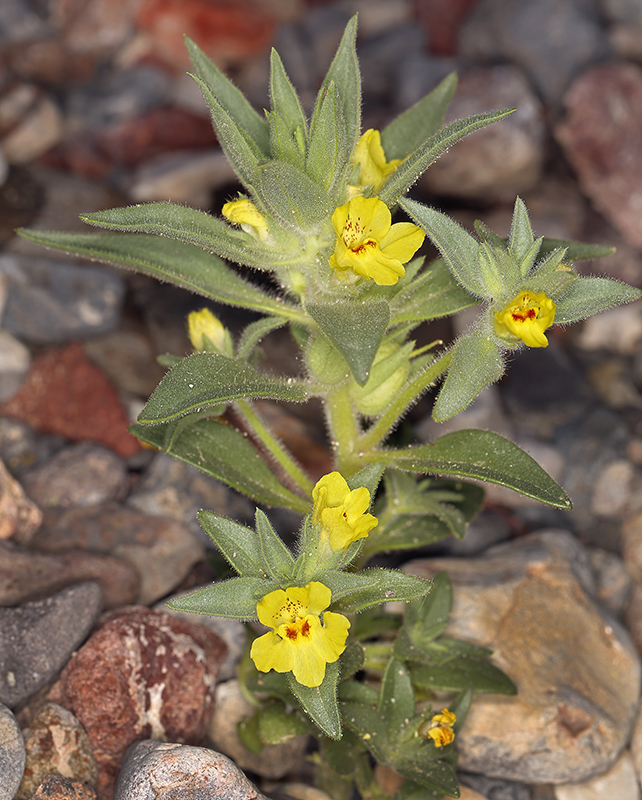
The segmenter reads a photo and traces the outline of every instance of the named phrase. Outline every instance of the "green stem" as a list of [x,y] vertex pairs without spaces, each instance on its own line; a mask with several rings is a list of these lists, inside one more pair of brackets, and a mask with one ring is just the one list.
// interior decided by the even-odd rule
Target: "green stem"
[[312,494],[313,483],[272,434],[252,407],[250,403],[244,400],[238,400],[236,404],[240,413],[269,453],[285,472],[308,497]]
[[335,452],[338,471],[346,478],[351,476],[358,468],[354,470],[353,459],[356,444],[361,432],[357,420],[350,398],[347,383],[332,388],[328,393],[326,403],[329,419],[331,442]]
[[389,659],[393,653],[394,643],[390,642],[375,642],[364,644],[364,661],[363,668],[378,671],[384,671]]

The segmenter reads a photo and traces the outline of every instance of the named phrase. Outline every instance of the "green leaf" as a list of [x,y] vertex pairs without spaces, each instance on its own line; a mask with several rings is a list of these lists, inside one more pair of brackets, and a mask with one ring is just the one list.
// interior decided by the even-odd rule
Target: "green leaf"
[[448,316],[478,303],[479,299],[472,295],[457,282],[442,258],[440,258],[433,261],[425,271],[394,297],[391,303],[391,325],[406,322],[416,322]]
[[517,691],[515,686],[509,678],[486,658],[476,658],[462,652],[462,654],[453,654],[443,659],[441,664],[428,663],[411,665],[410,670],[413,684],[419,688],[434,691],[459,692],[470,686],[473,692],[483,694],[493,694],[514,695]]
[[615,305],[634,301],[642,297],[642,291],[612,279],[601,277],[579,277],[562,297],[558,298],[555,319],[555,324],[573,322]]
[[405,611],[404,622],[395,643],[395,656],[400,659],[421,659],[423,654],[427,654],[430,643],[446,630],[452,606],[453,598],[452,584],[446,572],[440,572],[433,578],[433,590],[428,596],[420,601],[414,601],[406,606]]
[[232,567],[242,576],[265,576],[265,573],[258,536],[255,531],[234,521],[208,510],[199,510],[198,515],[199,522]]
[[305,156],[301,151],[296,140],[288,128],[287,124],[276,111],[266,112],[269,125],[270,137],[270,150],[272,159],[286,162],[293,165],[299,169],[303,169],[305,165]]
[[130,426],[130,431],[141,440],[210,475],[260,503],[286,507],[302,513],[309,512],[309,499],[298,496],[282,485],[275,476],[272,470],[242,433],[227,424],[210,419],[200,419],[194,423],[179,429],[175,422],[153,426],[136,424]]
[[373,708],[377,706],[379,693],[374,687],[359,681],[351,680],[340,683],[338,692],[339,698],[342,703],[349,703],[367,707],[369,706]]
[[309,729],[308,724],[296,713],[287,711],[283,702],[276,699],[267,703],[258,713],[258,734],[262,744],[282,744],[297,736],[308,733]]
[[406,761],[395,764],[395,769],[400,774],[432,790],[436,790],[448,796],[456,798],[460,796],[459,788],[455,773],[451,766],[443,760],[423,760],[412,762]]
[[256,531],[258,535],[263,563],[269,576],[284,584],[291,581],[294,564],[294,560],[290,552],[273,528],[265,514],[260,509],[256,509],[255,515],[256,521]]
[[129,233],[65,233],[18,229],[19,235],[36,243],[87,258],[135,270],[225,304],[242,307],[291,319],[301,317],[301,310],[287,303],[278,302],[244,280],[216,256],[206,252],[199,247],[157,236]]
[[499,379],[504,371],[504,363],[496,344],[478,329],[461,337],[455,344],[449,370],[433,409],[433,418],[437,421],[441,422],[451,418],[466,408],[485,387]]
[[260,166],[256,191],[273,217],[277,219],[283,227],[297,232],[304,231],[315,231],[333,212],[328,196],[307,174],[293,165],[282,161],[272,160]]
[[323,752],[325,758],[332,769],[340,775],[351,775],[354,773],[357,760],[360,755],[366,751],[358,737],[351,730],[346,730],[340,742],[330,742]]
[[437,133],[443,122],[447,108],[452,98],[457,85],[457,74],[453,72],[443,79],[437,87],[423,98],[401,114],[381,131],[381,141],[387,160],[404,159],[430,137]]
[[347,150],[351,155],[360,134],[361,122],[361,81],[356,48],[357,15],[351,18],[346,27],[337,51],[318,93],[311,121],[311,131],[316,129],[322,105],[332,81],[336,86],[340,101],[339,112],[342,116],[345,128]]
[[167,373],[138,417],[138,422],[142,424],[155,424],[170,421],[186,414],[205,411],[209,407],[239,399],[264,398],[278,399],[293,402],[302,402],[309,398],[307,386],[299,381],[273,378],[260,373],[244,361],[238,361],[218,353],[203,353],[189,355]]
[[307,687],[296,681],[291,673],[287,674],[288,681],[290,689],[301,705],[306,713],[325,735],[332,739],[337,740],[341,738],[341,721],[337,701],[338,661],[326,665],[326,671],[322,684],[317,687]]
[[380,481],[385,469],[384,465],[375,463],[367,466],[346,480],[351,491],[364,486],[369,491],[371,498],[371,504],[377,489]]
[[322,573],[316,578],[330,589],[332,594],[332,609],[344,613],[355,613],[367,608],[387,602],[397,600],[406,601],[423,597],[431,591],[432,582],[404,574],[396,570],[378,569],[370,569],[357,573],[346,573],[335,571]]
[[428,444],[385,453],[386,460],[397,468],[417,472],[475,478],[505,486],[548,505],[563,509],[572,509],[571,501],[562,489],[526,452],[510,441],[490,431],[474,430],[462,430],[447,434]]
[[254,348],[266,335],[282,326],[286,321],[275,317],[266,317],[249,324],[244,330],[240,338],[237,350],[237,355],[238,359],[247,359],[252,353]]
[[478,264],[479,244],[475,238],[451,218],[444,214],[415,201],[406,198],[400,201],[400,205],[427,234],[441,253],[446,263],[457,280],[471,293],[483,297],[487,295],[486,288],[481,276]]
[[501,119],[512,113],[513,109],[507,109],[469,117],[455,122],[445,127],[434,136],[430,136],[405,159],[391,175],[384,184],[379,193],[380,199],[390,207],[397,203],[425,170],[441,155],[462,138],[475,131]]
[[239,577],[206,586],[188,595],[171,600],[167,605],[175,610],[246,620],[257,619],[256,605],[266,594],[279,588],[278,584],[274,581],[256,577]]
[[389,323],[390,311],[388,303],[384,300],[376,301],[343,300],[328,304],[307,304],[306,310],[319,327],[345,359],[358,383],[364,385],[368,379],[371,367]]
[[582,243],[570,240],[562,240],[544,237],[540,251],[540,255],[546,255],[554,250],[561,248],[566,250],[566,256],[569,261],[600,258],[614,253],[616,248],[609,246]]
[[[307,174],[328,193],[333,188],[338,189],[345,194],[345,186],[342,180],[351,152],[347,145],[344,119],[340,112],[341,102],[335,83],[331,82],[323,99],[310,135],[310,145],[306,165]],[[344,198],[335,197],[337,203]]]
[[512,253],[519,263],[522,261],[534,244],[534,238],[526,206],[524,202],[518,197],[515,202],[511,228],[509,239],[509,247]]
[[240,739],[244,746],[253,753],[258,754],[262,751],[264,745],[261,741],[258,731],[259,712],[258,711],[250,717],[243,719],[237,724],[237,731]]
[[347,728],[354,732],[379,761],[386,763],[389,748],[388,735],[390,731],[386,723],[382,718],[377,708],[341,701],[341,707],[342,717]]
[[348,641],[346,647],[339,660],[340,670],[340,677],[341,681],[348,680],[362,668],[365,660],[365,652],[362,644],[354,641]]
[[[307,121],[298,96],[286,72],[278,52],[273,47],[270,58],[270,94],[272,110],[278,113],[283,121],[293,141],[298,128],[303,135],[304,141],[307,136]],[[305,156],[304,152],[300,155]]]
[[267,123],[249,103],[245,97],[189,37],[185,37],[185,43],[194,69],[200,81],[208,87],[209,95],[215,97],[220,105],[235,122],[237,126],[249,136],[267,158],[269,150]]
[[391,657],[386,667],[382,680],[378,704],[378,709],[389,729],[391,739],[405,726],[415,714],[415,697],[410,676],[404,664],[396,659]]

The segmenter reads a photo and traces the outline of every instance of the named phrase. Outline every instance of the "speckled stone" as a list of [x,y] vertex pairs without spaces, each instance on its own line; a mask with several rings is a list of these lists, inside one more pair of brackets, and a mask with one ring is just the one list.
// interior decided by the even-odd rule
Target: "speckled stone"
[[0,783],[0,800],[12,800],[22,778],[25,762],[25,750],[23,738],[17,722],[13,714],[8,708],[0,703],[0,775],[2,779]]
[[24,544],[30,540],[42,521],[42,513],[38,506],[27,497],[20,483],[11,476],[2,462],[0,460],[0,539],[11,539],[17,543]]
[[48,775],[43,780],[31,800],[96,800],[96,795],[94,790],[86,784],[72,781],[60,775]]

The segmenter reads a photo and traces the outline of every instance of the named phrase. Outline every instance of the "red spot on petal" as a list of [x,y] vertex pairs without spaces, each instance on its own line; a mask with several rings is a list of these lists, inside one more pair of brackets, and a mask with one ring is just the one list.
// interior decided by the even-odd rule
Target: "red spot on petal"
[[286,629],[286,635],[289,640],[293,641],[297,639],[299,631],[296,626],[288,626]]
[[301,635],[306,637],[309,636],[310,632],[310,625],[309,623],[306,619],[301,627]]

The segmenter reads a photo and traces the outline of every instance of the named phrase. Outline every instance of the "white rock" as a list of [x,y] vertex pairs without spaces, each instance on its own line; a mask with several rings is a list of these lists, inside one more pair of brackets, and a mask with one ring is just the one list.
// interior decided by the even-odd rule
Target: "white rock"
[[631,355],[637,351],[642,340],[642,303],[637,302],[632,304],[612,309],[591,317],[584,322],[582,330],[577,341],[578,346],[589,351],[602,349],[609,350],[625,355]]
[[0,329],[0,402],[4,402],[14,395],[20,387],[24,378],[30,367],[31,357],[28,348],[6,331]]
[[11,164],[20,164],[30,162],[50,149],[61,140],[63,132],[63,117],[58,107],[49,97],[43,97],[26,115],[21,121],[0,143],[2,149],[7,160]]

